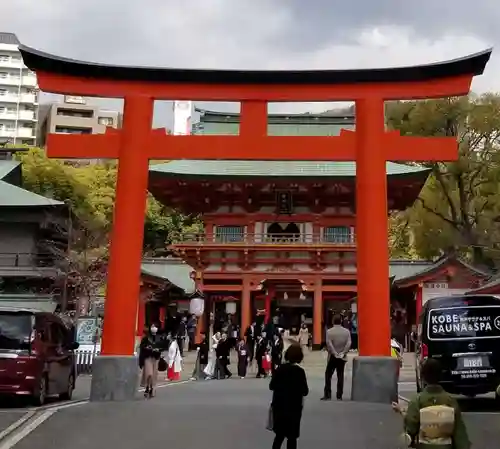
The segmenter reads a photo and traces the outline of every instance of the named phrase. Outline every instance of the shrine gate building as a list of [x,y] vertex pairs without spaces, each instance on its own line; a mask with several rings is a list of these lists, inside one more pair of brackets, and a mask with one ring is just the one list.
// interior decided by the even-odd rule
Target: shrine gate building
[[[192,267],[196,274],[197,287],[207,298],[207,311],[216,313],[224,310],[227,301],[236,303],[236,316],[243,332],[259,313],[269,316],[278,314],[284,326],[298,326],[303,319],[312,325],[314,346],[320,345],[325,325],[329,324],[331,311],[346,309],[356,292],[355,162],[271,161],[218,161],[181,160],[150,166],[149,190],[158,200],[187,214],[200,214],[204,224],[203,234],[188,236],[170,248]],[[268,135],[339,135],[341,129],[354,129],[354,115],[268,115]],[[403,210],[412,204],[426,181],[429,169],[387,162],[389,211]],[[195,129],[195,134],[239,134],[239,114],[200,111],[201,118]]]

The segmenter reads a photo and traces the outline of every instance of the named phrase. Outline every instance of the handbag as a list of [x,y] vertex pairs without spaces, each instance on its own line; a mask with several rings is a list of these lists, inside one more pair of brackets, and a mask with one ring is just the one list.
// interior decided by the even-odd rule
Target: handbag
[[266,426],[266,430],[273,431],[274,429],[273,409],[272,404],[271,403],[269,406],[267,420]]
[[163,356],[159,358],[158,365],[158,370],[159,372],[163,372],[167,371],[168,365],[166,361]]

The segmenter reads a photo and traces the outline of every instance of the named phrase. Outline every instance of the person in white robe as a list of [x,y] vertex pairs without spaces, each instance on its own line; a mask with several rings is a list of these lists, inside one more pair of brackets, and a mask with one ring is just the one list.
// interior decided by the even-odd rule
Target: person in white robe
[[208,379],[212,379],[215,375],[216,368],[216,364],[217,360],[215,351],[221,338],[221,332],[216,332],[212,337],[212,344],[210,350],[208,363],[204,370],[204,372]]
[[182,371],[182,358],[180,352],[179,346],[176,338],[172,338],[168,351],[167,362],[168,366],[167,373],[167,379],[171,381],[176,381],[180,380],[180,376]]

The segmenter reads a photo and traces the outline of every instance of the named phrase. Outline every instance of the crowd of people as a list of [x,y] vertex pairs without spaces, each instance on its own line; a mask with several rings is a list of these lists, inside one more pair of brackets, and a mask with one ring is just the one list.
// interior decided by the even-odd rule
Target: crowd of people
[[[188,347],[197,351],[197,371],[201,371],[206,379],[228,379],[233,375],[229,368],[233,350],[237,360],[237,376],[245,378],[251,365],[256,364],[256,378],[272,377],[268,388],[273,392],[269,410],[267,428],[275,433],[272,449],[280,449],[285,441],[287,449],[296,449],[299,436],[304,399],[309,392],[306,374],[301,365],[310,340],[307,326],[303,324],[296,337],[285,336],[285,330],[279,326],[277,316],[267,324],[258,325],[255,321],[245,330],[243,338],[238,338],[239,329],[223,326],[211,338],[201,331],[201,342],[195,346],[193,327],[188,317],[182,317],[174,330],[160,332],[155,324],[145,331],[139,347],[139,363],[142,370],[142,384],[145,389],[145,397],[153,397],[159,371],[166,371],[168,380],[178,380],[181,372],[183,348],[189,339]],[[406,442],[409,447],[426,448],[436,444],[445,449],[470,449],[470,443],[457,401],[439,385],[442,370],[437,360],[428,359],[421,368],[425,389],[403,410],[397,403],[392,408],[403,416]],[[325,378],[323,401],[332,399],[331,381],[333,374],[337,373],[336,399],[341,400],[343,395],[344,373],[348,354],[354,341],[352,329],[346,326],[345,318],[341,314],[333,316],[333,325],[325,333],[324,345],[328,355]]]

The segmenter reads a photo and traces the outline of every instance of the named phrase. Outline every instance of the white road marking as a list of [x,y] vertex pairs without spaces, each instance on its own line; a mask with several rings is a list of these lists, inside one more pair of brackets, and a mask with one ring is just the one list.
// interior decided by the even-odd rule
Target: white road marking
[[56,410],[45,410],[38,416],[30,422],[24,427],[20,427],[22,426],[22,422],[18,427],[22,428],[17,431],[15,429],[11,435],[6,437],[5,441],[0,444],[0,449],[10,449],[16,445],[20,441],[26,437],[31,433],[56,412]]
[[[60,410],[89,403],[89,399],[84,400],[78,400],[68,403],[50,405],[43,408],[33,409],[27,409],[26,413],[23,416],[1,432],[0,433],[0,442],[3,438],[5,440],[0,443],[0,449],[10,449],[15,446],[18,442],[25,438],[54,414]],[[186,380],[184,381],[174,382],[157,385],[157,388],[164,388],[187,383],[191,380]],[[138,390],[140,392],[145,390],[143,387]],[[24,427],[22,426],[26,423],[28,424]],[[37,414],[39,415],[35,418],[34,418]],[[29,422],[32,418],[33,420]]]
[[0,440],[4,438],[9,434],[18,428],[34,416],[36,412],[34,411],[28,411],[28,412],[24,414],[24,415],[9,426],[1,432],[0,433]]

